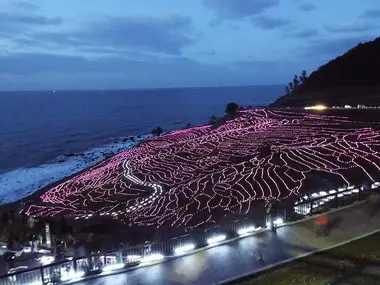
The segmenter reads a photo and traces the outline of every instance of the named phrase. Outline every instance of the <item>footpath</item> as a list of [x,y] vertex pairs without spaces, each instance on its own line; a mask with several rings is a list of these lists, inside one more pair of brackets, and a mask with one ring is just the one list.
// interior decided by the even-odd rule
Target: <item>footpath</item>
[[266,231],[204,250],[199,250],[195,253],[183,256],[150,266],[137,268],[126,272],[91,279],[77,280],[76,284],[85,285],[104,285],[108,284],[117,285],[133,284],[158,285],[201,284],[199,285],[225,284],[235,279],[268,269],[278,264],[285,263],[310,254],[338,246],[380,231],[380,211],[376,212],[371,218],[367,203],[359,203],[332,211],[328,214],[330,222],[329,228],[330,234],[326,237],[316,237],[314,223],[315,217],[286,225],[278,229],[276,234]]
[[268,269],[276,265],[283,263],[324,250],[335,247],[380,231],[380,211],[370,217],[367,203],[360,203],[333,211],[329,213],[330,221],[329,229],[331,233],[326,237],[316,237],[313,218],[286,225],[277,230],[277,234],[267,231],[235,241],[209,249],[154,265],[106,277],[79,282],[78,284],[95,284],[99,285],[112,283],[113,285],[124,284],[152,284],[156,285],[171,284],[175,285],[180,284],[224,284],[237,278]]

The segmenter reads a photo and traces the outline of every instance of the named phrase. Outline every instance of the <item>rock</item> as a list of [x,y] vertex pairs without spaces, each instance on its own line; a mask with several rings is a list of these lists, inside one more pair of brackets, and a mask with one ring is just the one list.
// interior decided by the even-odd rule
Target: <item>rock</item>
[[73,157],[77,154],[73,153],[69,153],[64,155],[66,157]]
[[131,141],[134,141],[135,139],[133,136],[129,138]]

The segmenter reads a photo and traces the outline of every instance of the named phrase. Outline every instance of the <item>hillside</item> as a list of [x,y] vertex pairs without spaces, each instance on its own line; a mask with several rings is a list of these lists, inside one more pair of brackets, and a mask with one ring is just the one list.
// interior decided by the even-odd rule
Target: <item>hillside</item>
[[310,75],[305,82],[289,95],[282,96],[271,105],[276,107],[295,106],[303,106],[311,104],[322,103],[328,105],[360,104],[369,105],[380,105],[380,37],[373,41],[365,43],[361,43],[347,52],[324,65]]
[[129,150],[120,153],[77,175],[52,187],[37,195],[23,207],[22,213],[39,217],[64,216],[77,219],[112,217],[136,227],[145,232],[203,226],[219,222],[227,214],[237,215],[250,213],[259,209],[267,201],[275,199],[284,202],[304,196],[306,192],[323,189],[335,189],[343,185],[358,184],[379,177],[380,159],[376,154],[379,150],[380,132],[377,124],[372,130],[370,122],[359,123],[346,118],[284,111],[280,110],[251,109],[240,111],[239,117],[229,120],[217,128],[208,125],[180,130],[148,140]]

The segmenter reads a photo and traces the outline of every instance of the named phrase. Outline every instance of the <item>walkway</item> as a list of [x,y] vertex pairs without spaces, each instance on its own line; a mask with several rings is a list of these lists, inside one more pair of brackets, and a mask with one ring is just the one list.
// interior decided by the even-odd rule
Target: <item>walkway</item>
[[[370,219],[366,210],[366,204],[359,204],[330,214],[330,220],[333,222],[331,236],[316,238],[314,233],[313,220],[304,221],[280,228],[276,237],[270,232],[265,232],[227,244],[155,265],[111,276],[79,282],[78,285],[104,285],[108,284],[117,285],[133,284],[137,285],[192,284],[207,285],[219,283],[260,269],[271,264],[312,251],[332,246],[374,231],[380,228],[380,211]],[[263,262],[257,259],[261,253]]]

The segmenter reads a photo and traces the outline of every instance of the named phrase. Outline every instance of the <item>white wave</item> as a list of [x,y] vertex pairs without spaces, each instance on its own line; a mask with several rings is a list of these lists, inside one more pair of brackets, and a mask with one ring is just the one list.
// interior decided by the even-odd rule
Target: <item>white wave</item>
[[44,187],[76,173],[101,161],[107,157],[130,148],[145,139],[151,137],[151,135],[144,135],[134,141],[119,141],[100,147],[91,149],[79,155],[69,157],[61,156],[57,158],[55,162],[44,164],[36,167],[15,169],[0,175],[0,205],[14,202],[34,193]]

